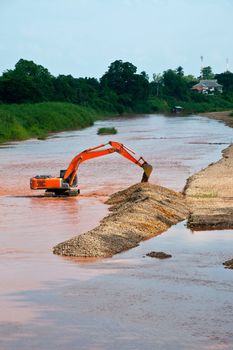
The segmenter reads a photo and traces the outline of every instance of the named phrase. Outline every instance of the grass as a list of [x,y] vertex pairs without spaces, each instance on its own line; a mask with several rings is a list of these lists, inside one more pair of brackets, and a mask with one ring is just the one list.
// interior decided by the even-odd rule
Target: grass
[[183,110],[192,113],[212,112],[219,111],[232,110],[233,106],[233,102],[228,101],[223,98],[224,97],[218,96],[208,96],[206,101],[176,101],[176,103],[174,104],[180,105],[185,109]]
[[[233,102],[229,101],[225,99],[221,96],[213,95],[215,96],[202,96],[196,95],[195,98],[185,101],[178,100],[172,97],[167,96],[161,97],[153,97],[149,98],[148,103],[150,111],[155,112],[160,112],[167,113],[171,112],[172,108],[177,105],[182,106],[184,110],[184,112],[189,113],[194,113],[211,112],[218,111],[233,110]],[[149,112],[145,110],[144,112]]]
[[151,97],[148,102],[149,102],[150,110],[153,112],[162,112],[167,113],[165,112],[170,112],[171,108],[166,100],[158,97]]
[[218,192],[211,191],[211,192],[202,193],[198,193],[194,195],[189,196],[191,197],[196,198],[214,198],[218,197]]
[[100,135],[116,134],[117,134],[117,129],[113,127],[111,128],[105,127],[101,127],[103,128],[99,128],[97,134]]
[[45,102],[47,103],[25,104],[0,104],[0,142],[5,142],[11,140],[23,140],[34,137],[41,139],[43,139],[47,137],[49,133],[72,129],[78,129],[93,125],[94,121],[103,117],[109,114],[106,110],[101,112],[89,107],[86,107],[69,103],[55,102]]

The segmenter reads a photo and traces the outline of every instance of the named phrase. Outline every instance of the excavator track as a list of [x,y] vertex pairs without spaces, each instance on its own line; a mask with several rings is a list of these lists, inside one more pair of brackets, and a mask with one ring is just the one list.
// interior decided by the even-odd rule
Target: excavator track
[[45,197],[74,197],[79,195],[80,194],[80,190],[78,189],[70,189],[68,190],[64,190],[66,191],[60,190],[46,190],[45,193]]

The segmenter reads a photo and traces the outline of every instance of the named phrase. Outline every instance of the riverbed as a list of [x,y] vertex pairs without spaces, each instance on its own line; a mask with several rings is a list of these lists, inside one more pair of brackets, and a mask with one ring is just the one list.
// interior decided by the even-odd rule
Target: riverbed
[[[11,143],[0,147],[0,292],[1,302],[0,325],[0,349],[118,349],[233,349],[233,286],[232,271],[223,269],[222,262],[232,257],[233,230],[193,232],[187,229],[185,222],[178,224],[159,236],[144,242],[138,247],[109,259],[84,261],[63,258],[52,254],[52,247],[58,243],[95,227],[108,211],[104,202],[110,194],[140,181],[142,170],[116,154],[88,161],[80,166],[79,175],[80,196],[76,198],[44,198],[41,192],[30,191],[29,177],[39,174],[51,174],[57,176],[60,169],[65,169],[74,155],[87,148],[106,142],[110,139],[120,141],[136,151],[155,167],[150,181],[176,190],[182,190],[188,177],[221,157],[221,152],[233,139],[232,129],[217,121],[197,116],[184,116],[142,115],[97,122],[94,126],[83,130],[65,132],[52,135],[45,141],[33,140],[17,143]],[[170,252],[173,257],[167,261],[159,261],[143,256],[151,250]],[[110,137],[97,135],[97,129],[103,126],[117,128],[118,134]]]

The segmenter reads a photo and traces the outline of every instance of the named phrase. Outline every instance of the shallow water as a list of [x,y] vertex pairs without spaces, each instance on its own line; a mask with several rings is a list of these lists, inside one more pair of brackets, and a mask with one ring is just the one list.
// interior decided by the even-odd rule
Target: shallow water
[[[233,349],[232,323],[233,319],[233,288],[232,271],[223,269],[222,262],[232,257],[233,230],[191,233],[183,222],[173,227],[164,234],[144,242],[138,247],[109,259],[85,262],[54,256],[51,252],[52,247],[57,243],[95,227],[101,218],[107,214],[107,206],[102,203],[109,194],[139,181],[142,174],[141,170],[118,155],[103,157],[82,164],[79,170],[79,180],[81,195],[77,198],[44,198],[29,189],[29,177],[39,174],[58,175],[60,169],[64,169],[74,155],[84,149],[106,142],[110,139],[120,141],[136,151],[155,167],[150,181],[181,191],[188,176],[220,158],[221,152],[233,138],[232,130],[219,122],[198,116],[178,117],[152,116],[148,115],[102,121],[85,130],[59,133],[44,141],[32,140],[0,147],[0,294],[1,299],[0,326],[0,349],[121,349]],[[174,257],[165,261],[142,257],[150,250],[170,252]],[[118,134],[110,137],[95,135],[100,126],[116,126]]]

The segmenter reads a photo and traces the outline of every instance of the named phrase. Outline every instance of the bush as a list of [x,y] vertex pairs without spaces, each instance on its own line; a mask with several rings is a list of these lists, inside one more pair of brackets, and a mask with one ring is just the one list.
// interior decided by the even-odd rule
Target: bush
[[150,110],[153,112],[167,112],[171,109],[170,108],[168,104],[166,100],[165,102],[165,99],[162,99],[158,97],[152,97],[154,98],[150,98],[149,101]]
[[116,134],[117,134],[117,129],[113,127],[112,128],[104,127],[103,128],[99,128],[97,134],[100,135]]

